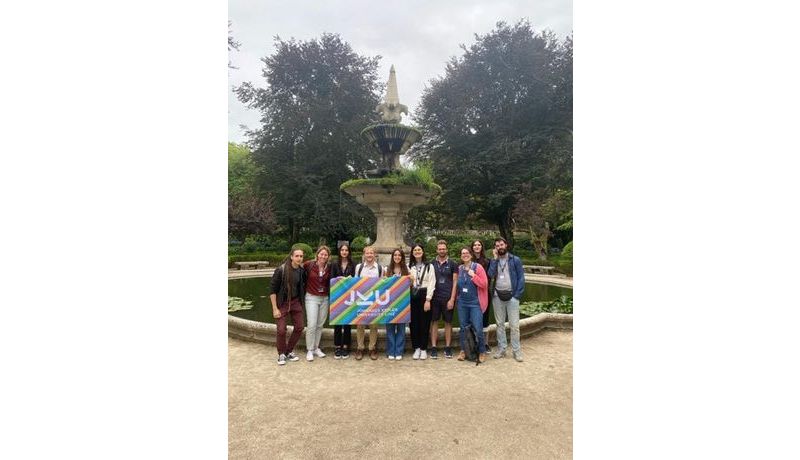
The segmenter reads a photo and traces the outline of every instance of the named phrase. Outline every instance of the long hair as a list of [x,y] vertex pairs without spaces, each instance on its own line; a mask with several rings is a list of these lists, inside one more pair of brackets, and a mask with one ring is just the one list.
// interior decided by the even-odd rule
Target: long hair
[[283,270],[282,277],[285,290],[286,288],[287,296],[286,298],[288,302],[292,298],[293,294],[294,284],[294,270],[292,266],[292,255],[297,251],[303,251],[302,249],[298,248],[291,250],[288,258],[284,262],[282,266]]
[[[474,240],[471,244],[469,250],[472,256],[472,260],[484,266],[484,262],[488,262],[485,256],[485,245],[479,240]],[[481,243],[481,249],[479,253],[475,253],[473,249],[476,242]]]
[[406,276],[410,274],[409,273],[408,266],[406,265],[404,252],[398,248],[392,252],[391,260],[388,268],[389,276],[394,275],[394,269],[399,265],[394,262],[394,257],[396,253],[399,253],[401,257],[401,261],[399,264],[400,271],[402,276]]
[[423,245],[419,243],[415,243],[412,247],[411,249],[410,256],[410,264],[413,265],[417,263],[417,261],[414,255],[414,248],[419,247],[423,250],[421,260],[422,264],[426,263],[426,256],[425,249]]
[[352,252],[349,245],[345,243],[339,246],[337,252],[337,263],[340,269],[342,268],[342,262],[343,262],[341,254],[341,249],[345,246],[348,250],[348,254],[345,260],[347,261],[348,266],[353,266],[352,256]]

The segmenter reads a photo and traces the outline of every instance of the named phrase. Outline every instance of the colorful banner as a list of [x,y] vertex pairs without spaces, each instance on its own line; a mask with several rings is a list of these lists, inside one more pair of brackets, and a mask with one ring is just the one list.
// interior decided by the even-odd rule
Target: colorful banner
[[330,300],[329,325],[356,325],[402,323],[410,323],[410,291],[411,281],[409,276],[394,276],[385,278],[349,277],[340,277],[330,280]]

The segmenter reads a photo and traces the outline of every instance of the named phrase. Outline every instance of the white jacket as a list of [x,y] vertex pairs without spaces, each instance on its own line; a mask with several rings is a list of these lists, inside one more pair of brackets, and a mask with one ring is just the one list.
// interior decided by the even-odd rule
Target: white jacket
[[[414,286],[418,286],[422,288],[427,288],[426,295],[426,301],[431,301],[436,285],[435,269],[430,264],[430,262],[426,262],[418,274],[415,266],[410,267],[410,272],[414,274],[415,281],[414,282]],[[418,279],[423,273],[425,272],[423,279]],[[425,269],[427,266],[427,272]]]

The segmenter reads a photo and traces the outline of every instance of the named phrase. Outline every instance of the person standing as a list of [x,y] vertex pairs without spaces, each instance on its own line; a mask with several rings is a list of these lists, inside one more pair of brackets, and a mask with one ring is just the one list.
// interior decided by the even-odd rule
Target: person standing
[[[345,243],[339,246],[337,262],[331,268],[331,279],[340,277],[355,276],[355,266],[351,258],[349,245]],[[335,359],[347,359],[349,356],[349,352],[351,345],[351,325],[336,325],[334,328]]]
[[[277,336],[276,345],[278,353],[278,365],[285,365],[286,361],[295,361],[300,360],[292,351],[299,340],[304,329],[302,304],[306,286],[305,273],[303,266],[303,249],[293,249],[284,263],[275,270],[272,278],[270,300],[272,307],[273,315],[277,322]],[[287,345],[287,316],[292,316],[293,330]]]
[[430,358],[438,359],[437,341],[438,337],[438,322],[440,318],[444,319],[445,325],[445,345],[444,356],[449,359],[453,357],[451,345],[453,310],[455,302],[458,264],[448,258],[447,243],[444,239],[437,241],[437,257],[432,263],[436,277],[436,286],[431,303],[432,315],[430,328],[431,348]]
[[460,256],[462,263],[459,267],[457,286],[457,300],[460,329],[459,337],[461,350],[458,356],[458,361],[464,361],[466,357],[466,345],[467,327],[471,326],[475,331],[478,344],[478,359],[480,363],[485,362],[486,356],[485,342],[483,335],[480,331],[482,324],[482,312],[488,308],[488,295],[484,295],[482,291],[487,291],[487,278],[482,266],[472,260],[472,254],[470,248],[465,247],[460,250]]
[[306,287],[305,304],[307,319],[306,337],[307,361],[311,362],[316,357],[323,358],[327,355],[319,348],[324,324],[327,318],[329,307],[329,282],[331,278],[331,268],[328,262],[330,255],[330,250],[327,246],[323,245],[317,249],[315,261],[309,261],[304,264],[307,282]]
[[520,308],[520,300],[524,291],[524,274],[521,259],[508,251],[508,245],[506,240],[502,237],[495,239],[495,247],[487,276],[495,281],[492,298],[497,330],[498,349],[493,358],[498,359],[506,356],[507,340],[506,342],[505,322],[507,317],[510,325],[510,339],[514,359],[519,362],[523,361],[520,342],[519,318]]
[[[386,323],[387,350],[387,355],[389,360],[402,360],[405,343],[405,323]],[[409,270],[406,264],[404,252],[398,248],[392,252],[391,260],[387,272],[391,276],[410,276]]]
[[431,315],[431,301],[436,285],[436,278],[431,264],[427,262],[423,246],[417,243],[411,249],[410,271],[412,275],[411,310],[410,332],[412,345],[414,349],[413,360],[427,360],[427,347],[430,331]]
[[[483,245],[480,240],[474,240],[471,245],[470,250],[472,256],[472,260],[477,263],[487,272],[491,261],[485,257],[485,253]],[[487,308],[483,311],[482,320],[484,339],[486,346],[486,352],[490,354],[491,350],[488,340],[489,312],[489,308]],[[489,292],[488,289],[484,291],[481,291],[486,298],[484,303],[489,304]]]
[[[357,265],[355,270],[357,277],[381,277],[385,275],[385,269],[377,262],[374,247],[368,246],[363,249],[363,262]],[[369,355],[371,360],[377,360],[378,356],[376,348],[378,331],[378,324],[370,324],[369,347]],[[357,349],[355,355],[356,360],[363,359],[365,327],[364,325],[357,325]]]

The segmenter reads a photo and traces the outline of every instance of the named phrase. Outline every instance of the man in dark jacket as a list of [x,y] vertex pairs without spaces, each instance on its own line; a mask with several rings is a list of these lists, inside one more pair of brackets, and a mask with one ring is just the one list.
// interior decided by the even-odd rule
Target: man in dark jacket
[[[302,249],[293,249],[288,260],[275,270],[271,283],[270,301],[272,306],[273,314],[277,324],[277,338],[276,343],[278,354],[278,365],[285,365],[286,361],[296,361],[300,359],[293,353],[293,349],[299,340],[304,329],[303,312],[302,306],[305,290],[305,272],[302,266],[304,255]],[[287,331],[287,318],[291,314],[293,325],[293,331],[287,343],[286,339]]]
[[525,290],[524,273],[520,258],[508,252],[508,243],[503,237],[495,239],[495,247],[487,274],[490,280],[494,281],[494,287],[491,294],[497,328],[498,351],[493,355],[496,360],[506,355],[507,342],[505,328],[506,317],[510,325],[510,338],[514,359],[519,362],[523,361],[520,342],[519,316],[520,312],[520,300]]

